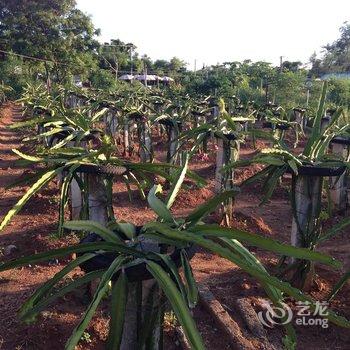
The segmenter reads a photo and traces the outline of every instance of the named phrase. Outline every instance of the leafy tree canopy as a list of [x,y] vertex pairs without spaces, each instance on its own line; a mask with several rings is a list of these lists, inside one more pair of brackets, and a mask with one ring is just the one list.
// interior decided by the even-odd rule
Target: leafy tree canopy
[[328,73],[339,73],[350,72],[350,23],[345,22],[340,29],[340,37],[332,43],[324,46],[324,52],[322,58],[317,58],[317,55],[315,53],[311,56],[310,61],[312,65],[311,73],[316,76],[319,76]]
[[[77,3],[73,0],[0,0],[0,49],[8,51],[12,51],[16,53],[40,58],[44,58],[56,62],[50,65],[46,64],[46,70],[54,69],[57,73],[67,71],[67,68],[74,71],[81,71],[84,65],[91,66],[92,62],[92,54],[99,45],[94,36],[100,32],[95,29],[89,17],[75,7]],[[64,63],[66,68],[60,70],[60,66],[59,62]]]

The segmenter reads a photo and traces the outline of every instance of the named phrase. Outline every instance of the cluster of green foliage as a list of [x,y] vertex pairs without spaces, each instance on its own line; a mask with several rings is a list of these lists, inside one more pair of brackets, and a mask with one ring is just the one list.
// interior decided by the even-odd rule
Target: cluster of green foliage
[[67,0],[39,1],[35,0],[29,1],[11,0],[13,1],[1,1],[0,6],[0,35],[1,49],[39,58],[44,58],[52,62],[44,62],[45,69],[47,73],[52,72],[59,81],[63,79],[65,71],[78,72],[84,67],[91,65],[91,54],[98,48],[98,43],[94,37],[99,33],[95,29],[89,17],[75,7],[76,4],[74,0]]
[[311,56],[310,61],[312,64],[311,74],[318,76],[329,73],[350,73],[350,23],[345,22],[340,29],[340,37],[332,43],[327,45],[323,47],[324,50],[321,58],[318,58],[315,53]]
[[119,71],[123,74],[132,72],[135,73],[142,73],[146,71],[150,74],[164,75],[169,76],[174,78],[179,77],[182,73],[186,72],[186,63],[178,58],[174,57],[168,61],[162,59],[158,59],[154,61],[146,55],[140,57],[136,50],[136,46],[131,43],[126,43],[118,39],[111,39],[109,43],[105,43],[100,46],[99,52],[100,56],[99,61],[99,67],[102,69],[107,69],[112,70],[116,75]]
[[[187,70],[185,62],[175,57],[169,60],[157,59],[153,61],[146,55],[140,56],[134,43],[126,43],[118,39],[112,39],[107,43],[101,44],[96,40],[99,33],[88,16],[78,9],[74,0],[36,0],[26,1],[14,0],[8,1],[0,0],[0,50],[46,60],[42,61],[35,61],[2,53],[0,79],[6,84],[11,85],[18,96],[27,82],[44,81],[48,79],[60,83],[71,83],[74,75],[78,75],[82,81],[89,81],[92,87],[113,90],[117,89],[121,82],[116,79],[119,75],[132,72],[165,75],[172,77],[182,84],[184,90],[190,94],[214,95],[224,97],[235,95],[243,102],[254,101],[260,104],[270,101],[289,107],[297,105],[305,105],[307,97],[307,87],[305,83],[308,77],[316,78],[326,73],[339,72],[348,72],[349,32],[349,24],[345,24],[341,29],[341,37],[332,44],[326,46],[324,56],[320,59],[315,56],[311,58],[312,68],[309,72],[300,62],[283,62],[282,67],[277,67],[265,62],[252,62],[248,60],[241,62],[230,62],[203,68],[195,72]],[[335,103],[349,105],[349,80],[332,79],[330,99]],[[319,83],[311,87],[310,105],[317,109],[317,97],[320,91]]]
[[15,99],[19,96],[28,82],[32,82],[36,79],[33,78],[38,75],[40,71],[37,67],[29,62],[24,62],[20,59],[14,56],[8,56],[7,60],[0,60],[0,81],[4,84],[11,86],[12,90],[6,94],[8,98]]
[[275,101],[288,107],[305,104],[306,98],[306,90],[305,83],[308,72],[304,69],[293,69],[290,62],[286,62],[282,69],[274,67],[270,64],[265,62],[252,62],[247,60],[241,63],[239,62],[229,62],[218,66],[206,67],[194,73],[190,73],[184,77],[183,82],[189,92],[193,94],[215,94],[219,96],[228,97],[234,95],[238,97],[241,101],[245,103],[252,100],[260,104],[270,101]]

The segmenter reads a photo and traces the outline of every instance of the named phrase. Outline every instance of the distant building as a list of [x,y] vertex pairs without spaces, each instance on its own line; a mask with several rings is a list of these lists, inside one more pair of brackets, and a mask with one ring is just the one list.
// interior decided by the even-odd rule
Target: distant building
[[342,73],[328,73],[321,76],[321,80],[334,79],[350,79],[350,72],[344,72]]

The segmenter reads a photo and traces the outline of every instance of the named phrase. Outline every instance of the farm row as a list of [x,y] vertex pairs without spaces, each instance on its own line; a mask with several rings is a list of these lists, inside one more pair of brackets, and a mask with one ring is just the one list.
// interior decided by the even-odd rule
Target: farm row
[[[272,103],[260,106],[253,102],[242,104],[235,96],[226,100],[213,97],[199,97],[195,99],[174,91],[125,87],[113,94],[85,89],[71,91],[58,87],[49,93],[40,86],[27,88],[21,100],[24,108],[24,119],[9,127],[27,134],[24,140],[27,151],[15,150],[19,166],[33,169],[32,173],[16,182],[13,186],[24,185],[28,189],[3,218],[0,229],[5,229],[36,195],[51,183],[58,182],[60,190],[56,237],[64,241],[73,231],[81,238],[78,244],[67,239],[64,247],[6,261],[0,265],[0,272],[74,255],[61,270],[40,287],[20,308],[20,317],[26,321],[33,320],[51,304],[85,285],[96,284],[89,305],[66,344],[66,349],[75,349],[98,307],[107,297],[110,310],[109,331],[106,343],[108,349],[161,348],[165,305],[170,305],[192,349],[203,349],[204,344],[191,313],[198,301],[198,289],[191,261],[199,247],[232,263],[250,275],[262,288],[275,307],[283,307],[288,297],[297,302],[308,303],[314,312],[319,304],[308,295],[316,279],[315,270],[319,263],[343,272],[342,261],[318,251],[317,247],[345,231],[350,222],[348,215],[349,117],[342,108],[327,109],[327,86],[325,82],[315,116],[301,107],[288,111]],[[262,204],[268,207],[275,193],[287,182],[290,201],[290,245],[257,233],[248,232],[235,226],[235,203],[253,186],[262,185]],[[119,218],[118,209],[129,205],[127,199],[119,202],[115,183],[124,183],[131,201],[137,191],[153,213],[147,222],[127,222]],[[192,189],[205,187],[208,181],[213,183],[214,196],[181,215],[171,208],[181,207],[181,194]],[[257,248],[280,256],[273,269],[265,267],[253,251]],[[284,323],[284,347],[295,348],[296,334],[291,323]],[[211,179],[205,174],[197,174],[194,164],[215,160],[215,171]],[[329,309],[326,318],[337,326],[349,327],[349,321]],[[334,299],[347,282],[349,274],[345,273],[327,296],[328,301]],[[324,223],[337,212],[344,216],[334,225],[324,228]],[[85,272],[67,283],[67,277],[78,267]],[[254,169],[243,180],[236,175],[245,169]],[[254,148],[253,152],[244,152],[247,146]]]

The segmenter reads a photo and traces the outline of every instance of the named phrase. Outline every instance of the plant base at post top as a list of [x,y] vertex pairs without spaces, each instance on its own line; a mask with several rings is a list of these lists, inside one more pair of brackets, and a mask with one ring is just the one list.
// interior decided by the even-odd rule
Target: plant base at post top
[[[136,349],[140,341],[138,332],[134,331],[147,326],[147,322],[154,322],[150,325],[149,331],[146,349],[156,350],[162,349],[162,322],[164,314],[162,296],[161,292],[151,273],[147,270],[145,262],[129,267],[125,269],[125,273],[128,280],[128,295],[122,341],[120,349]],[[90,272],[108,268],[117,255],[114,253],[100,253],[88,261],[83,263],[80,267],[86,272]],[[159,253],[162,247],[156,242],[150,239],[141,239],[142,236],[138,236],[141,241],[139,249],[145,252],[152,252]],[[174,249],[169,255],[171,260],[177,268],[181,266],[181,258],[180,249]],[[100,239],[96,234],[91,233],[82,240],[81,243],[95,242]],[[190,246],[186,251],[189,258],[193,256],[195,252],[194,246]],[[112,277],[113,283],[118,279],[120,271]],[[139,225],[136,229],[138,233],[141,232],[142,227]]]
[[[128,295],[123,333],[120,349],[123,350],[136,349],[139,341],[139,334],[136,330],[140,329],[140,325],[144,326],[153,319],[154,323],[152,326],[152,334],[148,336],[150,344],[147,348],[153,350],[162,349],[161,325],[162,323],[161,293],[159,287],[153,278],[149,279],[150,276],[145,276],[146,268],[142,264],[143,272],[135,270],[136,276],[141,278],[137,281],[132,281],[128,283]],[[107,202],[106,189],[103,181],[103,177],[96,174],[88,174],[89,197],[89,219],[105,225],[108,221],[107,214]],[[100,268],[108,266],[108,260],[104,260],[107,264],[106,266],[99,266],[98,260],[99,256],[97,256],[95,261],[91,258],[90,263],[96,266],[81,266],[87,271],[96,270]],[[142,248],[149,251],[159,252],[159,246],[155,247],[153,243],[146,239]],[[89,242],[88,236],[83,242]],[[147,279],[143,280],[144,276]]]
[[[162,349],[162,328],[163,312],[161,302],[161,292],[159,286],[153,278],[143,280],[142,277],[149,277],[142,273],[134,277],[139,277],[141,280],[128,282],[128,297],[126,306],[125,323],[124,323],[122,340],[120,348],[122,350],[136,349],[140,340],[140,326],[143,330],[149,324],[151,332],[147,335],[146,348],[153,350],[158,350]],[[147,251],[159,252],[159,246],[156,247],[152,242],[145,242],[143,248]],[[147,271],[144,266],[145,273]]]

